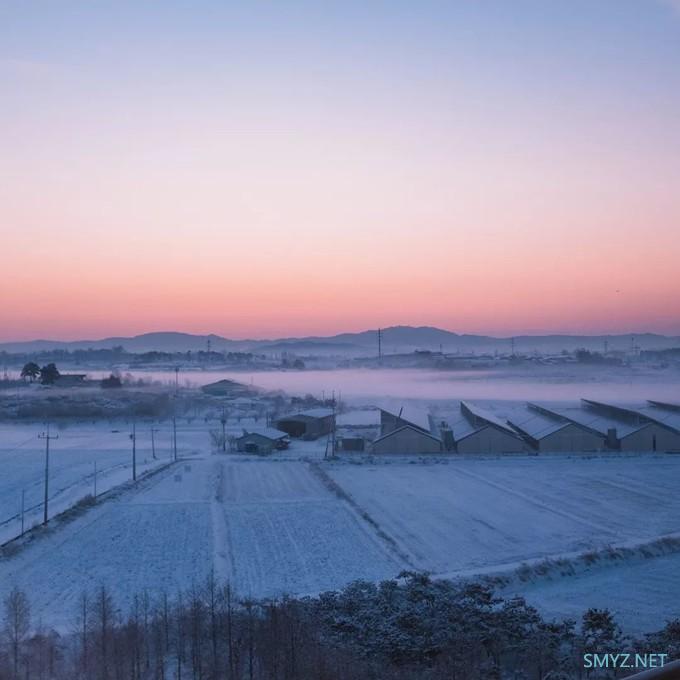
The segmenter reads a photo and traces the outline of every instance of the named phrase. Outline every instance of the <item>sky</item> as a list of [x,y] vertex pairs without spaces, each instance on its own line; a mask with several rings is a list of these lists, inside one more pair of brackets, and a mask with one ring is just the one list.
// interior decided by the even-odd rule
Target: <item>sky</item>
[[0,340],[93,338],[166,330],[212,332],[234,338],[327,334],[400,324],[434,325],[460,332],[492,334],[642,332],[680,333],[680,0],[502,0],[290,2],[0,0]]

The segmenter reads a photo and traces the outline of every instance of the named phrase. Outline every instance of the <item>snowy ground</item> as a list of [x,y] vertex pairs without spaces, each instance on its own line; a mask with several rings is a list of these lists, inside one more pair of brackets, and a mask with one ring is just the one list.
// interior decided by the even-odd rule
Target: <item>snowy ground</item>
[[[64,510],[85,496],[94,493],[96,463],[98,493],[109,489],[131,478],[132,462],[130,431],[128,426],[106,423],[94,425],[90,423],[51,429],[50,435],[59,438],[50,440],[49,511],[50,517]],[[15,425],[1,424],[0,429],[0,461],[2,468],[0,479],[0,544],[21,531],[21,518],[22,490],[24,494],[25,527],[29,528],[36,523],[42,521],[43,511],[45,459],[45,442],[37,437],[46,429],[39,425]],[[157,460],[152,457],[149,433],[140,431],[137,442],[137,467],[139,475],[169,460],[168,444],[158,435]]]
[[510,587],[501,592],[506,595],[522,595],[546,617],[558,619],[569,618],[578,620],[587,607],[609,608],[624,631],[634,633],[658,630],[668,621],[680,617],[679,595],[680,553],[648,559],[642,558],[616,562],[575,575],[551,579],[541,579],[527,585]]
[[[524,457],[449,460],[429,463],[393,458],[380,463],[323,462],[323,441],[296,443],[283,456],[264,458],[208,453],[205,423],[185,424],[181,439],[185,459],[102,501],[68,522],[54,525],[0,560],[0,600],[14,584],[29,592],[36,618],[61,627],[70,626],[80,594],[107,583],[124,612],[134,592],[171,593],[203,580],[210,571],[231,582],[239,595],[262,597],[290,594],[309,594],[342,586],[357,578],[377,580],[396,576],[402,569],[417,568],[440,575],[459,576],[490,570],[511,570],[527,560],[602,548],[609,544],[643,541],[680,530],[680,456]],[[679,595],[673,565],[680,566],[680,554],[596,568],[576,576],[512,586],[550,615],[578,615],[589,606],[609,606],[638,627],[657,628],[673,613],[672,594]],[[90,451],[110,451],[103,436]]]
[[676,492],[680,477],[680,456],[642,456],[635,457],[512,457],[484,460],[452,460],[448,463],[421,465],[399,463],[355,466],[351,465],[329,465],[329,473],[412,558],[416,567],[438,573],[449,573],[543,557],[562,552],[583,551],[607,544],[634,539],[643,540],[680,530],[680,497]]
[[101,504],[72,521],[37,538],[11,558],[0,560],[0,597],[16,584],[30,594],[34,612],[46,622],[66,628],[72,619],[81,593],[94,591],[102,582],[109,586],[124,611],[134,592],[167,590],[170,594],[204,580],[212,568],[219,578],[228,579],[240,595],[267,596],[288,593],[312,593],[332,588],[356,578],[377,579],[398,573],[400,562],[353,510],[325,488],[306,463],[291,461],[246,460],[217,454],[200,459],[187,459],[140,483],[139,487]]

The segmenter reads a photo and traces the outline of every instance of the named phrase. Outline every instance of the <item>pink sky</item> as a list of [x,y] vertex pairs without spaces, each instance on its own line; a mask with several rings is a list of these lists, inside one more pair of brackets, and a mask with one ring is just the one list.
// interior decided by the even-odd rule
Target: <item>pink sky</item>
[[[680,117],[678,69],[680,50],[660,42],[660,31],[680,41],[680,16],[671,20],[669,8],[651,3],[642,25],[621,13],[620,44],[603,46],[593,33],[578,51],[568,36],[554,35],[555,52],[546,57],[540,31],[515,44],[486,35],[488,17],[467,16],[476,25],[478,39],[457,49],[434,29],[439,18],[433,8],[416,27],[390,25],[381,40],[379,23],[332,45],[284,31],[275,34],[282,50],[268,52],[257,27],[227,54],[220,52],[228,28],[201,26],[191,45],[179,25],[162,27],[166,33],[135,40],[136,23],[123,22],[99,45],[89,33],[71,33],[72,43],[40,44],[40,29],[26,19],[24,39],[0,55],[0,85],[8,96],[0,116],[0,207],[3,260],[0,270],[0,339],[104,337],[158,330],[213,332],[234,338],[324,334],[396,324],[435,325],[457,331],[505,335],[527,332],[680,332]],[[397,49],[401,31],[413,41],[408,55]]]

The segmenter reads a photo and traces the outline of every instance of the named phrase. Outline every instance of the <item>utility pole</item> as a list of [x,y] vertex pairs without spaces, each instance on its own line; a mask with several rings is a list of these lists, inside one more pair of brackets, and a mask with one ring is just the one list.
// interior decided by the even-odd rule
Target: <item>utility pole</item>
[[177,461],[177,435],[176,422],[176,418],[173,414],[172,420],[173,430],[173,451],[174,461]]
[[382,358],[382,332],[380,328],[379,327],[377,332],[378,338],[378,357],[380,361]]
[[133,476],[133,481],[136,481],[137,477],[136,468],[136,421],[133,420],[132,431],[130,438],[132,442],[132,454]]
[[152,426],[151,429],[151,435],[152,455],[153,459],[157,459],[155,445],[155,434],[158,430]]
[[179,389],[178,382],[178,377],[180,368],[177,364],[174,369],[175,371],[175,394],[177,397]]
[[514,357],[515,355],[515,340],[514,335],[511,339],[511,356]]
[[334,458],[336,453],[336,410],[335,393],[333,390],[333,398],[332,407],[333,411],[332,438],[332,442],[331,457]]
[[26,490],[22,489],[21,498],[21,536],[23,536],[25,532],[24,515],[25,517],[25,491]]
[[41,433],[38,437],[45,440],[46,444],[45,455],[45,466],[44,489],[44,510],[43,525],[47,526],[48,520],[48,507],[49,485],[49,461],[50,439],[58,439],[58,435],[50,435],[50,426],[48,422],[46,432]]
[[227,417],[225,408],[223,406],[220,420],[222,429],[222,438],[221,442],[222,446],[222,451],[226,453],[226,429]]

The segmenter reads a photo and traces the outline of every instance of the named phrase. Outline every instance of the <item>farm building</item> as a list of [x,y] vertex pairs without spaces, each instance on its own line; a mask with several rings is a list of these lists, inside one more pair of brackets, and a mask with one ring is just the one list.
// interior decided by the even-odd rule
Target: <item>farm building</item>
[[380,409],[380,432],[382,436],[405,426],[411,426],[424,432],[429,433],[430,427],[427,414],[415,409],[406,407],[402,407],[397,414],[383,408]]
[[641,428],[621,441],[622,450],[635,451],[680,451],[680,414],[649,404],[635,405],[606,403],[582,399],[585,408],[592,411],[617,418],[624,422],[637,426],[642,426]]
[[454,421],[449,423],[457,453],[470,454],[517,453],[527,450],[525,443],[513,428],[492,412],[468,401],[460,401],[460,414]]
[[438,453],[442,450],[442,443],[436,433],[431,433],[427,414],[417,409],[401,407],[397,414],[384,408],[380,408],[380,436],[372,442],[372,452],[379,454],[387,453],[411,455]]
[[680,436],[667,427],[651,420],[640,413],[625,413],[625,409],[583,400],[579,405],[559,403],[533,403],[531,407],[548,414],[554,414],[593,431],[605,438],[605,444],[608,449],[633,452],[638,451],[667,451],[680,450]]
[[595,431],[556,415],[543,413],[534,408],[527,406],[513,409],[507,412],[507,419],[510,425],[519,432],[528,443],[536,450],[540,452],[575,452],[582,451],[586,452],[599,451],[605,449],[605,436]]
[[60,374],[55,380],[55,385],[59,387],[71,387],[82,386],[87,384],[86,378],[86,374]]
[[287,448],[289,443],[288,433],[272,428],[263,427],[246,431],[239,437],[235,441],[236,447],[239,452],[266,454],[270,453],[275,450],[279,450]]
[[276,428],[285,432],[292,437],[308,439],[315,439],[325,434],[331,433],[335,425],[335,417],[333,409],[323,408],[315,408],[300,412],[283,416],[276,421]]
[[255,390],[239,382],[227,379],[221,379],[221,380],[202,386],[201,391],[212,396],[221,397],[231,397],[231,398],[247,396],[255,394]]
[[372,452],[376,454],[391,454],[414,455],[438,453],[442,452],[442,443],[440,439],[412,424],[407,424],[391,430],[374,440],[372,444]]
[[363,452],[366,447],[366,441],[365,437],[359,434],[350,432],[338,434],[336,441],[336,447],[338,451],[353,452]]

